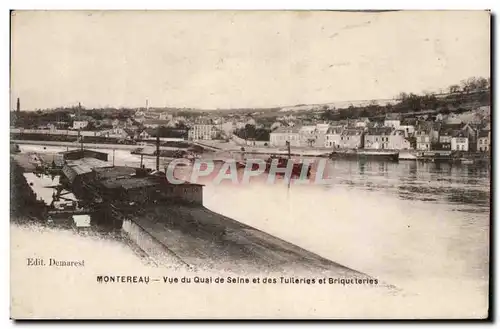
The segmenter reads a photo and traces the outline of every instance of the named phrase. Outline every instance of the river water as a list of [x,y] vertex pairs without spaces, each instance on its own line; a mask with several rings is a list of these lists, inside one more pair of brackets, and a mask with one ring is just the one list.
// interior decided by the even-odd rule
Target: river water
[[[333,180],[327,185],[289,185],[278,182],[272,185],[261,182],[245,184],[215,184],[205,181],[204,196],[204,205],[210,209],[265,231],[346,266],[420,293],[424,289],[447,293],[453,291],[470,300],[485,302],[488,290],[490,215],[490,168],[465,165],[422,163],[414,161],[402,161],[398,163],[380,162],[364,162],[337,160],[327,162]],[[139,166],[140,157],[132,155],[126,150],[115,150],[114,155],[115,165]],[[55,152],[67,150],[63,147],[20,145],[22,152]],[[155,165],[155,157],[144,157],[144,164],[152,169]],[[109,160],[113,162],[113,150],[100,150],[110,154]]]

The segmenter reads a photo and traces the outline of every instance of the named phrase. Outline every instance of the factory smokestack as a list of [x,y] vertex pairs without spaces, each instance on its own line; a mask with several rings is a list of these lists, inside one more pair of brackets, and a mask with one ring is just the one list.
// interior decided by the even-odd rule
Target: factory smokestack
[[19,114],[20,110],[20,98],[17,98],[17,101],[16,110]]

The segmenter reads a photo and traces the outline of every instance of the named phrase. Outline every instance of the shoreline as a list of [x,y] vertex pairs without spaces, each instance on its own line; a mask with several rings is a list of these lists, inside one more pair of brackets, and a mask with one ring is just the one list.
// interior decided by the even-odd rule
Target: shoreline
[[[291,150],[290,155],[294,157],[331,158],[332,153],[337,153],[338,158],[354,160],[369,158],[373,160],[383,160],[388,153],[398,153],[398,159],[390,161],[433,161],[456,162],[457,159],[471,160],[477,162],[491,161],[491,157],[477,152],[469,152],[465,153],[456,159],[452,157],[444,159],[441,157],[435,158],[431,156],[418,156],[425,151],[419,150],[397,150],[341,149],[331,150],[330,149],[299,149]],[[206,149],[207,153],[214,153],[209,149],[217,149],[216,153],[260,155],[270,156],[274,155],[279,156],[288,156],[288,150],[275,147],[247,147],[225,143],[205,143],[196,141],[192,144]],[[30,145],[47,146],[66,147],[76,149],[81,147],[81,144],[70,142],[48,141],[24,140],[17,140],[15,139],[10,142],[22,145]],[[138,146],[140,145],[112,144],[96,144],[88,143],[82,145],[88,149],[107,149],[128,150],[132,151],[142,147],[144,149],[153,149],[155,145]],[[180,148],[164,146],[160,146],[160,150],[185,150],[184,148]],[[151,154],[143,153],[136,155],[150,156],[154,156],[153,151]],[[371,153],[376,153],[376,155],[365,156],[366,152]],[[439,152],[430,150],[426,152]],[[244,151],[240,149],[244,147]]]

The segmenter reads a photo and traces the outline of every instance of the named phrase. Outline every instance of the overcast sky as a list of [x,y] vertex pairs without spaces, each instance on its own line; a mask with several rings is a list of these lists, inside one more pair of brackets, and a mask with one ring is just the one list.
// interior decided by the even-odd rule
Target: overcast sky
[[471,76],[490,76],[490,21],[488,12],[470,11],[356,13],[322,12],[91,12],[17,12],[12,18],[11,97],[15,105],[15,98],[20,97],[23,110],[75,105],[81,102],[85,107],[120,106],[130,107],[143,106],[148,98],[151,106],[211,108],[261,107],[354,100],[392,98],[400,92],[417,92],[437,90]]

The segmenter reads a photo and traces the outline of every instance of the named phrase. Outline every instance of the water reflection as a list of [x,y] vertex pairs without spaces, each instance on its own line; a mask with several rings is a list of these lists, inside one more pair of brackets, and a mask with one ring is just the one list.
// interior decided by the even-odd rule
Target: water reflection
[[387,162],[357,162],[333,161],[330,165],[331,176],[334,184],[344,185],[349,187],[394,194],[403,199],[427,202],[435,202],[468,206],[473,205],[479,207],[484,212],[489,212],[490,194],[490,168],[486,166],[460,165],[453,165],[449,163],[424,163],[413,161],[395,163]]
[[59,184],[60,175],[46,175],[42,173],[24,173],[26,180],[38,199],[44,202],[47,208],[47,212],[44,224],[50,227],[73,230],[84,234],[111,235],[121,235],[120,231],[121,227],[120,223],[110,215],[106,205],[102,209],[95,207],[89,208],[84,206],[71,192],[65,189]]

